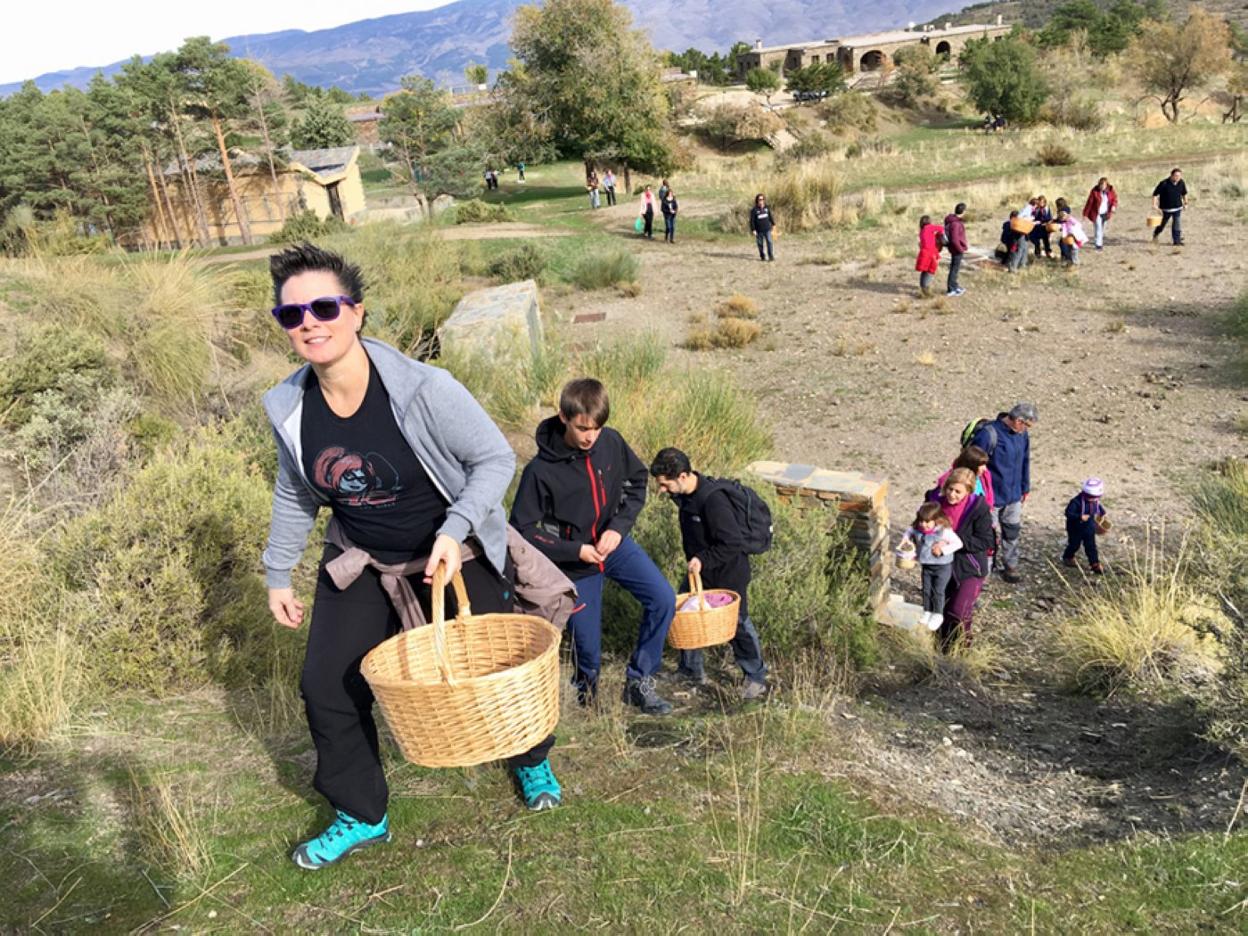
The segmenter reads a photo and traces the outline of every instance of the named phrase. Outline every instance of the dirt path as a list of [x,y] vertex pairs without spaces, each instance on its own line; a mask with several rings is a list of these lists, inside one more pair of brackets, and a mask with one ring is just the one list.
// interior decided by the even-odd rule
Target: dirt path
[[[1172,543],[1186,511],[1185,487],[1203,466],[1248,452],[1236,425],[1247,399],[1236,345],[1225,339],[1221,319],[1247,280],[1248,261],[1223,246],[1236,242],[1239,223],[1232,211],[1188,211],[1186,249],[1153,244],[1136,212],[1124,213],[1102,253],[1084,249],[1080,268],[1067,274],[1046,263],[1013,277],[986,263],[963,275],[964,297],[918,302],[911,255],[877,262],[854,241],[856,254],[827,266],[827,244],[780,240],[777,263],[758,263],[751,240],[643,244],[643,291],[639,298],[573,294],[559,313],[605,312],[602,323],[575,326],[578,339],[647,330],[679,345],[691,314],[709,314],[718,299],[738,291],[758,301],[764,337],[754,346],[737,352],[677,353],[694,367],[725,367],[755,393],[774,430],[778,458],[834,468],[877,471],[891,478],[889,505],[898,531],[957,450],[958,433],[967,422],[1026,398],[1038,402],[1041,420],[1033,435],[1033,492],[1025,510],[1023,587],[991,582],[976,620],[981,639],[999,648],[1001,660],[983,686],[951,676],[923,683],[882,677],[862,703],[852,703],[829,727],[846,738],[847,761],[835,769],[974,822],[996,840],[1060,847],[1141,830],[1164,832],[1225,828],[1246,773],[1192,734],[1198,719],[1184,709],[1070,695],[1061,686],[1045,633],[1073,599],[1052,564],[1064,542],[1062,508],[1088,474],[1104,477],[1118,533],[1103,545],[1110,566],[1124,563],[1150,523],[1170,522]],[[995,244],[1000,219],[970,225],[972,245]],[[894,584],[914,598],[917,573],[903,573]],[[1132,205],[1147,204],[1147,192],[1125,192]]]

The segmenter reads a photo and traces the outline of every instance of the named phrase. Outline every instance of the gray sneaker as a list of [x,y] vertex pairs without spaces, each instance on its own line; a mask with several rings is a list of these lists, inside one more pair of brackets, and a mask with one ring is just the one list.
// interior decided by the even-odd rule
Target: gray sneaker
[[769,687],[767,683],[753,680],[746,680],[738,690],[738,694],[741,699],[746,701],[757,700],[766,697],[769,691]]
[[639,680],[631,679],[625,684],[622,701],[639,709],[643,714],[659,716],[670,714],[673,706],[658,695],[653,677],[645,677]]

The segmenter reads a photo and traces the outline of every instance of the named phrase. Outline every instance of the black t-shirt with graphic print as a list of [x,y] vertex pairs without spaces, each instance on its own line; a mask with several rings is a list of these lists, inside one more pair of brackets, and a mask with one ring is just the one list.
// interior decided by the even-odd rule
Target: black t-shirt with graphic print
[[354,414],[339,418],[327,405],[315,374],[310,372],[305,390],[301,421],[303,470],[315,488],[330,499],[332,510],[350,540],[384,562],[400,562],[427,555],[446,516],[448,506],[401,432],[391,408],[390,397],[370,361],[369,384],[363,401]]

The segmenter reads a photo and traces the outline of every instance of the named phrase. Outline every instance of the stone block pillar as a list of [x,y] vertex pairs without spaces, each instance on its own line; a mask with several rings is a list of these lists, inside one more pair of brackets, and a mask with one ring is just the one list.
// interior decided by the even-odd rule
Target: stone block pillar
[[761,461],[748,466],[748,471],[774,487],[781,500],[801,508],[826,511],[829,523],[848,523],[850,541],[867,556],[870,573],[870,600],[878,621],[886,621],[889,604],[892,561],[888,535],[889,517],[886,502],[888,483],[886,478],[871,474],[830,470],[808,465]]

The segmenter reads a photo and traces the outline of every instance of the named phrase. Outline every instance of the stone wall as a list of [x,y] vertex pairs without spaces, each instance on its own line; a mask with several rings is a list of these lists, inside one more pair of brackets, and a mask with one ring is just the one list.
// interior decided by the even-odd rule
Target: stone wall
[[830,523],[848,524],[851,542],[866,555],[870,572],[870,599],[878,620],[883,620],[889,603],[892,563],[888,534],[889,516],[886,501],[888,486],[887,479],[877,475],[824,469],[808,465],[763,461],[751,464],[746,470],[774,487],[781,500],[793,504],[799,508],[826,511]]

